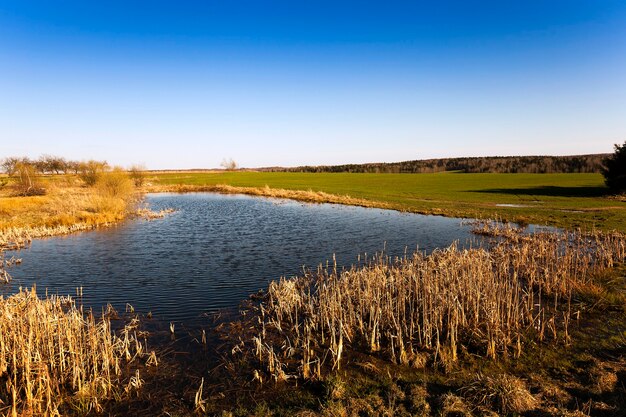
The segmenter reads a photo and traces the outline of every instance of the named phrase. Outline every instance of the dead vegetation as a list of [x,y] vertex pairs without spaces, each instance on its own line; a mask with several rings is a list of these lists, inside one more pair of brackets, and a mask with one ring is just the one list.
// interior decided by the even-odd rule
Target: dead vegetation
[[524,381],[514,376],[504,373],[493,376],[488,376],[481,374],[477,374],[473,382],[462,388],[463,396],[470,399],[472,404],[483,406],[494,409],[503,414],[515,413],[519,414],[533,409],[537,405],[538,401],[529,391]]
[[[506,372],[487,374],[475,373],[444,393],[417,385],[405,386],[393,382],[379,395],[356,397],[351,380],[329,384],[329,380],[356,365],[373,376],[391,372],[378,361],[364,359],[374,357],[411,372],[436,372],[449,377],[460,370],[468,357],[475,356],[502,363],[528,355],[535,343],[566,350],[573,342],[573,330],[588,311],[580,306],[591,305],[593,309],[616,309],[621,300],[594,279],[596,274],[624,261],[626,237],[617,233],[540,233],[528,236],[515,228],[495,223],[476,227],[479,233],[500,239],[489,248],[460,249],[455,245],[431,254],[417,253],[395,260],[381,254],[345,271],[331,264],[300,277],[272,283],[263,302],[256,307],[252,337],[244,336],[232,350],[232,368],[254,370],[244,378],[248,382],[254,377],[254,386],[277,386],[276,382],[320,383],[327,387],[326,400],[309,415],[436,415],[487,415],[494,410],[501,414],[524,414],[546,400],[558,405],[554,415],[587,415],[608,406],[602,400],[619,388],[623,372],[600,364],[589,369],[588,382],[595,401],[573,406],[578,399],[569,390]],[[55,213],[51,222],[37,227],[7,228],[0,232],[0,246],[19,247],[34,238],[88,229],[104,223],[99,215],[108,212],[72,200],[76,194],[60,187],[42,198],[55,198]],[[318,192],[223,186],[199,187],[178,187],[176,191],[211,191],[288,198],[319,203],[326,202],[368,206],[377,203]],[[123,377],[113,375],[113,382],[109,391],[98,388],[99,399],[78,396],[75,391],[58,396],[65,401],[55,409],[70,407],[79,412],[99,409],[104,401],[130,397],[146,378],[135,374]],[[193,407],[198,415],[220,410],[211,404],[222,396],[220,382],[204,380],[205,374],[193,379]],[[17,397],[24,413],[32,412],[34,405],[27,406],[25,390]],[[141,216],[152,219],[168,213],[137,212]],[[106,186],[92,190],[117,198]],[[78,212],[89,214],[79,223],[73,223]],[[272,415],[260,402],[257,413]],[[78,187],[79,192],[89,195],[91,188]],[[120,209],[121,219],[128,213],[128,205]],[[92,208],[74,211],[76,206]]]
[[16,196],[12,191],[14,182],[0,190],[0,239],[5,235],[20,236],[24,239],[43,237],[74,232],[80,230],[86,230],[119,222],[133,213],[135,206],[141,195],[126,172],[118,168],[105,172],[100,172],[93,186],[86,186],[77,176],[69,175],[41,178],[37,180],[45,189],[45,195]]
[[104,402],[122,399],[132,395],[141,388],[142,380],[138,370],[129,374],[129,365],[148,355],[145,345],[138,338],[135,330],[138,324],[134,319],[120,330],[117,335],[112,333],[110,320],[105,316],[97,320],[91,312],[84,312],[71,297],[57,297],[39,298],[34,289],[25,290],[6,298],[0,296],[0,412],[6,415],[40,415],[51,416],[74,412],[81,414],[101,411]]
[[138,217],[147,220],[152,220],[164,218],[166,216],[175,212],[175,210],[170,208],[157,211],[152,210],[147,207],[143,207],[135,210],[134,214]]
[[271,283],[265,300],[258,306],[259,320],[256,336],[245,344],[268,375],[264,379],[284,380],[290,378],[323,378],[325,372],[341,369],[345,352],[352,349],[382,354],[394,363],[419,367],[424,361],[421,355],[427,354],[431,364],[452,370],[462,349],[494,359],[500,356],[520,356],[528,339],[567,345],[570,341],[569,325],[580,313],[571,309],[572,294],[593,284],[590,278],[593,272],[606,269],[623,260],[626,253],[626,238],[620,234],[539,233],[528,235],[520,232],[488,248],[460,249],[455,245],[428,255],[418,252],[397,260],[379,254],[362,266],[340,271],[334,266],[320,268],[303,276]]
[[[623,262],[626,255],[626,236],[619,233],[539,232],[530,235],[520,229],[494,224],[480,227],[481,233],[496,238],[488,246],[461,250],[457,245],[428,254],[419,252],[396,259],[378,255],[348,269],[339,270],[336,265],[330,264],[296,277],[271,283],[260,303],[251,305],[243,326],[250,326],[232,350],[232,361],[246,363],[256,384],[273,386],[279,382],[297,381],[326,383],[334,375],[381,375],[384,371],[376,357],[411,374],[462,375],[453,396],[417,400],[413,407],[408,392],[396,398],[402,405],[401,409],[439,410],[440,415],[518,415],[551,404],[566,404],[572,412],[572,394],[544,379],[539,383],[502,371],[467,374],[467,365],[477,358],[497,364],[533,360],[528,357],[539,345],[566,352],[573,344],[585,315],[600,308],[623,311],[625,297],[607,294],[605,285],[596,280],[597,276]],[[618,370],[593,367],[589,377],[589,394],[601,398],[614,392],[620,379]],[[330,402],[321,414],[350,415],[349,394],[340,394],[351,389],[349,385],[335,387],[327,396]],[[536,394],[545,383],[546,391]],[[386,405],[385,414],[394,408]]]

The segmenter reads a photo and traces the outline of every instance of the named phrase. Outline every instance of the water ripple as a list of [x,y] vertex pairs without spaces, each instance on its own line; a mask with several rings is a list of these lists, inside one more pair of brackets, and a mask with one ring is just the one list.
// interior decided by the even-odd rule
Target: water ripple
[[462,243],[471,239],[470,229],[458,219],[400,213],[391,211],[324,204],[304,204],[291,201],[235,195],[197,194],[160,194],[148,196],[148,201],[155,210],[174,207],[176,213],[156,221],[130,221],[109,229],[35,241],[30,248],[19,253],[24,262],[10,271],[14,279],[12,283],[0,288],[3,294],[15,293],[19,286],[29,287],[36,283],[39,293],[75,294],[77,287],[83,286],[84,303],[98,310],[108,303],[123,311],[126,303],[132,304],[137,311],[153,312],[154,316],[164,320],[190,322],[204,313],[237,306],[242,299],[264,287],[272,280],[301,273],[303,266],[314,267],[335,255],[339,265],[349,265],[356,262],[358,254],[379,252],[385,247],[388,254],[398,256],[417,247],[426,251],[447,246],[457,239]]

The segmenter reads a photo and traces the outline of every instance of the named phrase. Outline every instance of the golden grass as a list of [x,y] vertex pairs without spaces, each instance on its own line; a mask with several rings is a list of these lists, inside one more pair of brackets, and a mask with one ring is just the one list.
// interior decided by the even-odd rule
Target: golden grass
[[480,374],[478,374],[472,383],[462,389],[463,394],[466,398],[470,399],[472,404],[486,406],[497,409],[500,413],[505,414],[514,413],[519,414],[531,410],[537,406],[538,400],[531,395],[524,381],[514,376],[502,373],[492,377]]
[[109,198],[98,194],[96,189],[73,186],[64,187],[50,186],[47,195],[32,197],[17,197],[4,195],[0,196],[0,231],[11,229],[30,229],[64,227],[82,224],[94,227],[111,223],[123,219],[126,214],[126,202],[120,198]]
[[133,212],[133,208],[138,196],[128,175],[120,170],[114,170],[102,175],[94,187],[86,187],[73,175],[45,179],[46,195],[29,197],[14,196],[10,187],[0,188],[0,246],[11,239],[26,241],[31,239],[69,233],[109,225],[124,219]]
[[117,399],[130,394],[141,386],[141,380],[137,372],[129,378],[122,378],[122,368],[144,354],[145,348],[139,341],[134,332],[138,322],[133,321],[123,328],[119,336],[113,334],[110,322],[106,317],[96,320],[91,312],[85,314],[70,297],[52,297],[39,299],[34,288],[17,293],[7,298],[0,297],[0,411],[6,415],[61,415],[65,409],[84,413],[101,410],[103,401]]
[[303,276],[271,283],[266,298],[259,306],[259,319],[254,337],[246,345],[248,354],[255,357],[257,378],[283,380],[293,377],[323,378],[325,369],[339,370],[347,353],[353,350],[380,354],[398,364],[424,366],[423,353],[428,354],[430,363],[448,370],[453,369],[461,351],[469,351],[495,359],[507,355],[520,356],[527,339],[564,344],[570,344],[569,326],[573,318],[578,316],[571,306],[572,295],[591,283],[592,274],[624,261],[626,254],[626,236],[620,234],[547,233],[526,235],[519,231],[494,228],[493,234],[510,236],[486,248],[460,250],[456,244],[428,255],[418,252],[396,260],[379,255],[362,266],[339,271],[336,266],[318,269]]

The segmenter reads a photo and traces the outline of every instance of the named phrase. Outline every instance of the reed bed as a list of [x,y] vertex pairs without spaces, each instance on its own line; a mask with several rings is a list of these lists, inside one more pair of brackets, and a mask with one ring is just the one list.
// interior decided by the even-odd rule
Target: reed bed
[[378,255],[359,266],[339,271],[336,265],[323,267],[299,277],[272,282],[264,299],[258,306],[258,320],[252,340],[246,340],[237,350],[254,357],[256,379],[323,378],[325,372],[340,369],[347,355],[354,351],[380,355],[400,364],[422,367],[427,363],[448,370],[455,366],[461,352],[469,352],[495,359],[501,356],[522,354],[524,345],[529,339],[547,342],[568,344],[570,340],[568,329],[572,319],[579,316],[572,306],[573,295],[587,286],[593,286],[592,274],[624,261],[626,254],[626,236],[618,233],[542,232],[527,234],[518,229],[492,225],[484,226],[484,234],[500,236],[498,240],[480,248],[462,249],[455,245],[426,254],[418,252],[399,258]]
[[52,226],[24,227],[11,227],[0,231],[0,248],[7,250],[15,250],[23,248],[27,246],[31,243],[33,239],[64,235],[83,231],[92,230],[100,226],[106,226],[112,223],[106,223],[98,225],[87,223],[75,223],[77,224]]
[[40,415],[51,416],[64,414],[69,410],[84,413],[91,411],[101,411],[104,401],[119,399],[132,394],[141,387],[142,381],[137,371],[131,375],[129,364],[144,356],[150,357],[136,335],[137,319],[130,321],[116,335],[112,332],[110,320],[105,316],[97,320],[91,312],[83,312],[71,297],[61,297],[53,296],[41,299],[33,288],[5,298],[0,296],[0,413],[7,416],[28,415]]

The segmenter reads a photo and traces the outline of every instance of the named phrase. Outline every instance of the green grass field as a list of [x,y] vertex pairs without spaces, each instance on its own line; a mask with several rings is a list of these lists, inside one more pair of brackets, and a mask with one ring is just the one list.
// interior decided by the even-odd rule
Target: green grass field
[[154,174],[152,181],[158,185],[215,185],[222,184],[244,187],[262,187],[266,186],[291,190],[309,190],[349,196],[388,204],[394,209],[420,213],[472,218],[492,218],[563,227],[588,229],[595,228],[626,231],[626,203],[608,195],[601,174],[470,174],[451,172],[432,174],[379,174],[233,172],[200,173],[181,172]]

